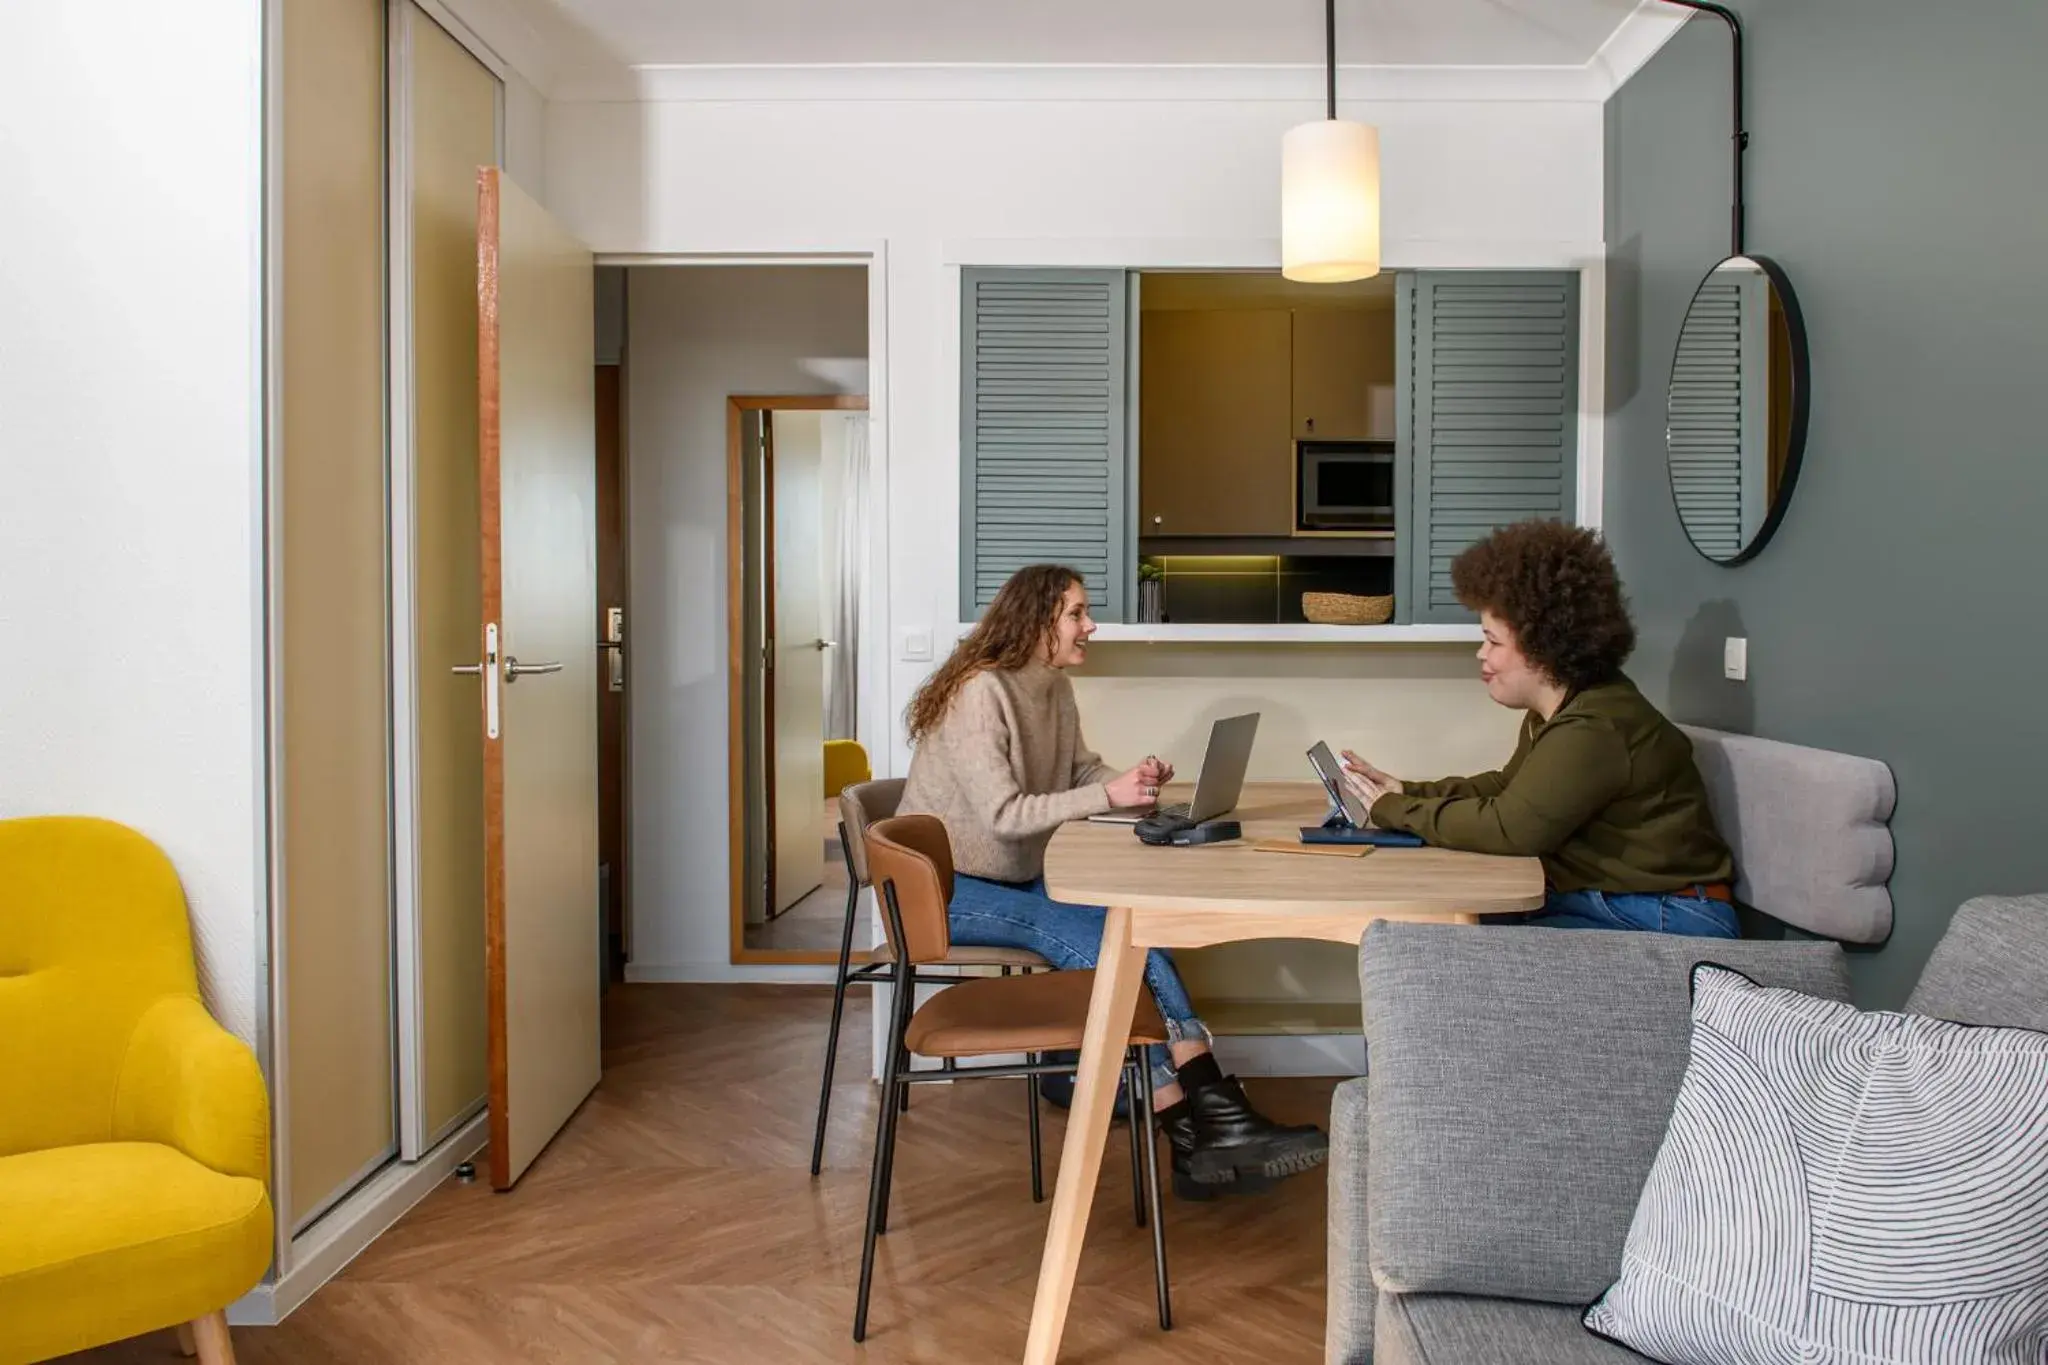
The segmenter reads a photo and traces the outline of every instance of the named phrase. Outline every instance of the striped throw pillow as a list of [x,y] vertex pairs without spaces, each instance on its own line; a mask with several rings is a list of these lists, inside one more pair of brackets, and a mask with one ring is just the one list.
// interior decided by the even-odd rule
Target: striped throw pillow
[[1975,1027],[1899,1013],[1872,1013],[1755,983],[1737,972],[1704,962],[1694,969],[1691,1055],[1664,1144],[1652,1168],[1626,1240],[1620,1277],[1583,1315],[1589,1330],[1669,1365],[2041,1365],[2048,1360],[2048,1034],[2019,1028]]

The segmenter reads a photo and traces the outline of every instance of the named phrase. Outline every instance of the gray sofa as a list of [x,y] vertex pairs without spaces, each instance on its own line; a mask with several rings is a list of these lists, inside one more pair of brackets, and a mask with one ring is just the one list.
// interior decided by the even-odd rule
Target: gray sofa
[[[1371,1075],[1338,1087],[1332,1113],[1326,1359],[1348,1365],[1639,1365],[1644,1358],[1586,1333],[1578,1315],[1617,1275],[1625,1232],[1663,1136],[1689,1051],[1689,972],[1696,961],[1717,961],[1767,983],[1847,1000],[1846,961],[1838,942],[1788,939],[1702,940],[1643,934],[1382,923],[1367,931],[1359,956]],[[1720,822],[1743,859],[1742,900],[1808,932],[1863,943],[1889,934],[1892,781],[1881,763],[1703,731],[1693,735]],[[2048,1028],[2048,897],[1974,900],[1961,909],[1924,971],[1908,1009],[1957,1020]]]

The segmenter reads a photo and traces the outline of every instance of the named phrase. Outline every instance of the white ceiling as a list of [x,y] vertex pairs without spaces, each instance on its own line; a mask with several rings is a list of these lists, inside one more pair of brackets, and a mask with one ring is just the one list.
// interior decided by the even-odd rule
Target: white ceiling
[[[533,0],[528,12],[553,45],[624,66],[654,65],[943,63],[948,64],[1320,64],[1324,56],[1323,5],[1316,0],[745,0]],[[1337,0],[1338,57],[1346,66],[1584,66],[1639,5],[1639,0]]]

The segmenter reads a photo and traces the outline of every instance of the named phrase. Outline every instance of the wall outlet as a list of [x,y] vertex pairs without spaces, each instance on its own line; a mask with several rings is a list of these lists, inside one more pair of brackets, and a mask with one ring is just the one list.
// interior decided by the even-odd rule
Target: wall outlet
[[930,661],[933,656],[933,636],[930,630],[908,630],[903,633],[901,656],[906,661]]
[[1724,642],[1724,677],[1729,680],[1745,681],[1747,676],[1747,641],[1745,637],[1727,637]]

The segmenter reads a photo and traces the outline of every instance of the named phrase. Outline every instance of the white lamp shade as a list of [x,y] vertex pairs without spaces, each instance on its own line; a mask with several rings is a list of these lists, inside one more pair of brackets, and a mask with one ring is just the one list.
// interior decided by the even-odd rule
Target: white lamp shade
[[1372,277],[1380,271],[1380,203],[1379,138],[1377,128],[1353,122],[1327,119],[1295,126],[1284,135],[1282,149],[1282,273],[1287,279],[1311,283],[1335,283]]

